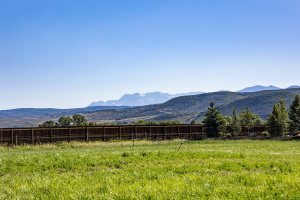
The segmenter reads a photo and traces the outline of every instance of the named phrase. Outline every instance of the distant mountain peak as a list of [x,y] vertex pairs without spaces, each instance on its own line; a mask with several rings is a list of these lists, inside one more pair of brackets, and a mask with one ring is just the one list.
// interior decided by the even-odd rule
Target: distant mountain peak
[[248,87],[247,87],[241,90],[235,92],[253,92],[267,90],[280,90],[281,88],[271,85],[269,86],[255,85],[256,86]]
[[202,92],[194,92],[177,94],[173,94],[163,93],[157,91],[155,92],[151,92],[142,94],[140,93],[129,94],[125,94],[118,100],[109,100],[105,102],[103,101],[94,102],[89,105],[89,107],[94,106],[142,106],[146,105],[163,103],[171,99],[176,97],[183,96],[194,95],[204,93]]
[[287,88],[285,89],[289,89],[300,88],[300,86],[297,85],[293,85]]

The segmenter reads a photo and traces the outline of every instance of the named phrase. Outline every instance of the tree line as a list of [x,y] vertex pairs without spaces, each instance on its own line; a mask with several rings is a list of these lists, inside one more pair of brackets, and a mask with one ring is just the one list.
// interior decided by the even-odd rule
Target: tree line
[[63,116],[58,119],[58,122],[56,122],[52,120],[45,121],[45,122],[39,125],[39,127],[59,127],[76,126],[84,126],[89,125],[88,121],[85,117],[85,116],[78,114],[71,116]]
[[262,124],[266,124],[268,128],[268,132],[263,133],[266,135],[270,134],[272,136],[283,136],[287,134],[293,135],[297,135],[300,131],[300,98],[298,94],[297,94],[288,109],[285,100],[281,98],[278,103],[275,103],[272,108],[271,112],[268,116],[265,122],[255,114],[248,109],[247,107],[246,111],[242,111],[240,115],[238,115],[235,108],[232,110],[233,117],[227,116],[223,117],[221,113],[217,110],[213,101],[211,102],[209,107],[202,122],[204,127],[206,131],[207,137],[218,137],[229,133],[226,133],[226,125],[230,125],[234,135],[237,136],[239,135],[242,129],[242,125],[244,125],[248,131],[256,125]]
[[[59,127],[78,126],[113,126],[118,124],[112,123],[104,123],[88,122],[88,121],[85,117],[85,116],[77,114],[71,117],[69,116],[63,116],[58,119],[58,122],[56,122],[52,120],[45,121],[45,122],[39,125],[39,127]],[[181,124],[181,122],[177,120],[165,120],[158,122],[154,121],[150,121],[140,120],[138,121],[129,123],[125,125],[176,125]]]
[[242,130],[242,125],[245,126],[249,133],[250,129],[254,127],[256,125],[261,125],[265,123],[263,119],[262,119],[256,114],[250,111],[248,107],[245,111],[243,110],[238,116],[236,109],[234,108],[232,112],[233,116],[234,117],[227,116],[223,117],[221,113],[221,112],[216,109],[214,101],[211,101],[208,110],[204,116],[205,116],[204,120],[202,121],[207,137],[217,137],[222,136],[229,133],[226,133],[226,126],[230,126],[235,136],[238,136]]

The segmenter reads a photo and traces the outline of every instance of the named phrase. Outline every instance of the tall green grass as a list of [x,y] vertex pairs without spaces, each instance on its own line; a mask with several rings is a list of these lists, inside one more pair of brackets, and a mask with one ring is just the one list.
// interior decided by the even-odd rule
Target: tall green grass
[[298,141],[219,141],[207,140],[205,141],[183,141],[184,143],[178,152],[178,147],[182,141],[165,141],[159,142],[135,141],[135,148],[130,141],[119,141],[105,143],[101,142],[83,143],[78,142],[41,145],[34,146],[28,145],[10,147],[0,146],[0,199],[300,199],[300,146]]

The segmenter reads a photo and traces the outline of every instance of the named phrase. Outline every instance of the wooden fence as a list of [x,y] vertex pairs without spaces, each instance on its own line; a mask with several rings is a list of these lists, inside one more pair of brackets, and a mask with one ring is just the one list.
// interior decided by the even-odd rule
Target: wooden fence
[[[0,143],[15,145],[18,145],[24,143],[30,144],[47,143],[52,143],[64,141],[98,141],[121,140],[141,139],[152,140],[183,139],[197,140],[207,138],[202,125],[182,125],[167,125],[163,126],[159,125],[151,126],[139,125],[133,126],[129,125],[123,126],[100,126],[78,127],[70,127],[36,128],[1,128],[0,133]],[[264,126],[255,126],[249,131],[252,133],[259,134],[267,128]],[[243,126],[241,136],[248,136],[248,130]],[[228,125],[227,131],[232,134],[232,129]]]

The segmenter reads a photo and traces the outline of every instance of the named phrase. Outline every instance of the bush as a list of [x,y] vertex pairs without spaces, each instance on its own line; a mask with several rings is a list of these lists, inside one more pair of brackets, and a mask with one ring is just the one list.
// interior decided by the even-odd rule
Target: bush
[[231,138],[232,137],[231,133],[223,133],[222,136],[226,138]]
[[263,131],[261,134],[261,135],[266,137],[270,135],[268,131]]

